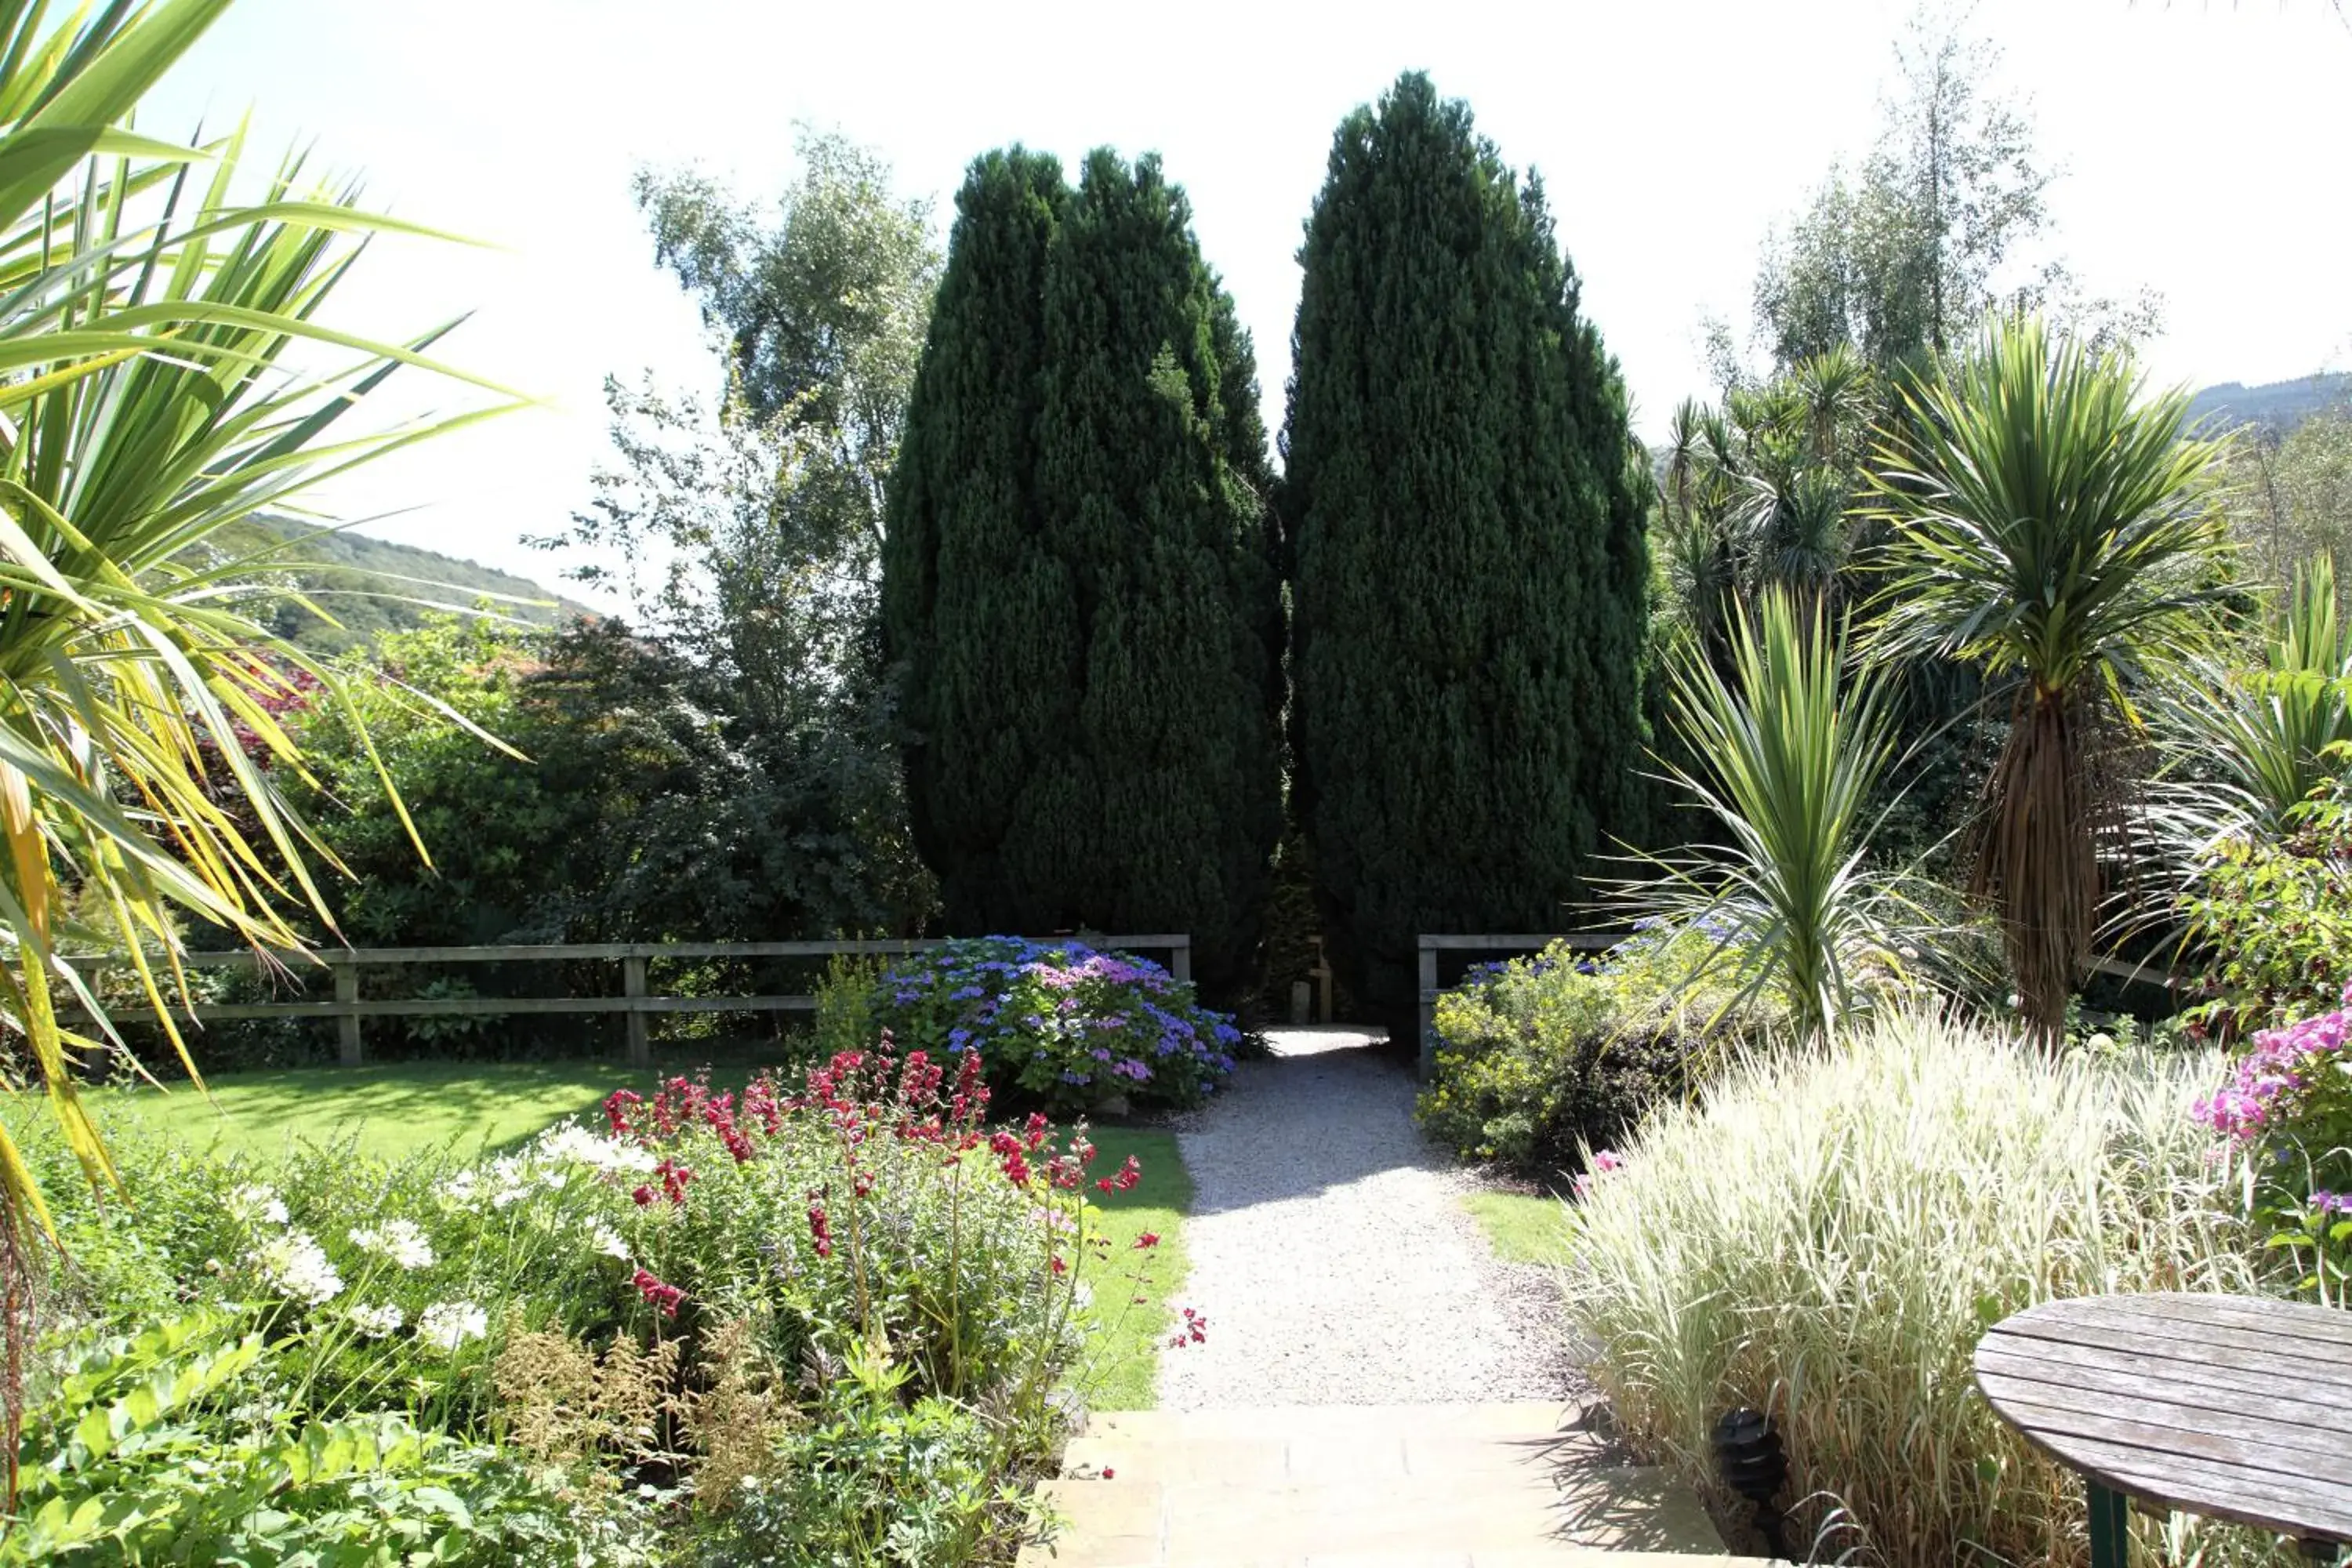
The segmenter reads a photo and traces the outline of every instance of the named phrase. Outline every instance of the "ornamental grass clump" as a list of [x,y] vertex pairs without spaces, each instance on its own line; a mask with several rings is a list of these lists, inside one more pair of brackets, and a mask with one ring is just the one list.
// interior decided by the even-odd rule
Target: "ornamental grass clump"
[[951,942],[885,970],[863,1003],[899,1043],[948,1061],[976,1052],[991,1087],[1009,1104],[1037,1106],[1056,1114],[1089,1110],[1118,1097],[1134,1106],[1184,1107],[1197,1104],[1230,1074],[1242,1037],[1232,1017],[1199,1006],[1191,985],[1148,961],[1069,941],[1047,942],[995,936]]
[[1702,1486],[1711,1485],[1710,1426],[1729,1406],[1770,1411],[1787,1443],[1793,1496],[1839,1499],[1886,1568],[1948,1568],[1956,1562],[2081,1563],[2087,1548],[2080,1483],[2016,1437],[1975,1390],[1970,1357],[1988,1326],[2039,1300],[2095,1293],[2165,1289],[2256,1292],[2270,1268],[2192,1111],[2224,1077],[2218,1055],[2053,1059],[2010,1038],[1934,1015],[1894,1015],[1817,1054],[1751,1058],[1732,1068],[1696,1103],[1661,1108],[1568,1211],[1566,1289],[1573,1331],[1596,1348],[1590,1373],[1635,1446]]

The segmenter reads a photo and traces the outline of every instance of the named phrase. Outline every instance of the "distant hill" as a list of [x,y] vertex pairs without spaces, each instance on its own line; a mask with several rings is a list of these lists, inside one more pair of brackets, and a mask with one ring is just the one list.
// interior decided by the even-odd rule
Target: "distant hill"
[[2250,424],[2273,426],[2284,434],[2314,414],[2352,400],[2352,374],[2317,374],[2251,387],[2233,382],[2210,386],[2196,394],[2190,402],[2189,418],[2191,426],[2209,421],[2221,428]]
[[[279,601],[265,617],[279,635],[315,653],[333,654],[369,645],[383,631],[414,627],[437,605],[470,607],[486,595],[502,596],[493,605],[501,614],[541,625],[595,612],[520,576],[428,550],[375,539],[348,531],[306,539],[287,552],[306,563],[289,573],[294,582],[341,625],[331,625],[289,601]],[[220,552],[237,558],[298,539],[312,531],[304,525],[258,518],[242,522],[215,537]]]

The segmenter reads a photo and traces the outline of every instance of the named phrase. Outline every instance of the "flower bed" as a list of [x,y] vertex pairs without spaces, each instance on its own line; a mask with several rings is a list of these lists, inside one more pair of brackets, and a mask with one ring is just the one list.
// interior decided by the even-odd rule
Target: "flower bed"
[[[198,1542],[198,1560],[342,1561],[353,1542],[399,1542],[446,1563],[839,1562],[951,1565],[1007,1560],[1031,1524],[1021,1487],[1059,1441],[1053,1399],[1087,1337],[1095,1280],[1116,1313],[1139,1295],[1154,1256],[1146,1241],[1114,1257],[1086,1195],[1133,1185],[1135,1163],[1100,1171],[1084,1131],[1060,1136],[1042,1119],[992,1128],[976,1055],[950,1067],[918,1051],[843,1053],[793,1089],[763,1076],[731,1092],[684,1079],[609,1099],[603,1127],[567,1122],[495,1159],[419,1156],[394,1165],[316,1150],[275,1166],[196,1156],[170,1142],[117,1139],[135,1206],[84,1199],[59,1215],[78,1270],[60,1279],[29,1391],[20,1523],[0,1537],[0,1563],[146,1561]],[[74,1191],[60,1150],[51,1191]],[[140,1387],[173,1390],[162,1404],[140,1404]]]
[[955,941],[885,970],[869,993],[870,1016],[902,1046],[921,1048],[944,1060],[977,1054],[989,1083],[1010,1101],[1035,1105],[1057,1114],[1091,1109],[1118,1098],[1135,1106],[1181,1107],[1197,1104],[1231,1073],[1241,1034],[1231,1018],[1199,1006],[1189,983],[1178,982],[1157,963],[1071,942],[1041,942],[1007,936]]

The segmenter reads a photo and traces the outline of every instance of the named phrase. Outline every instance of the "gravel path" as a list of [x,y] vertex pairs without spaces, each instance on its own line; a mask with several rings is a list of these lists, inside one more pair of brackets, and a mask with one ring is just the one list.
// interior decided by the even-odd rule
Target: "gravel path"
[[1273,1030],[1274,1059],[1243,1064],[1232,1087],[1178,1134],[1197,1196],[1185,1230],[1192,1273],[1175,1300],[1207,1315],[1206,1342],[1161,1352],[1161,1405],[1175,1410],[1285,1405],[1411,1404],[1566,1398],[1577,1388],[1548,1280],[1539,1268],[1498,1262],[1458,1199],[1467,1181],[1422,1139],[1411,1117],[1415,1088],[1409,1073],[1378,1056],[1366,1034],[1328,1030]]

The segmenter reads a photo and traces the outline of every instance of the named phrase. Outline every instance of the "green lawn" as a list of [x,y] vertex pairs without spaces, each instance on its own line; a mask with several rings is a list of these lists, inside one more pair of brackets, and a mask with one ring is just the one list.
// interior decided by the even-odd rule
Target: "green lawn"
[[[1192,1200],[1192,1181],[1182,1163],[1174,1135],[1162,1131],[1099,1127],[1090,1134],[1099,1152],[1095,1170],[1108,1174],[1132,1153],[1141,1165],[1141,1180],[1130,1193],[1088,1194],[1104,1210],[1103,1230],[1113,1244],[1102,1262],[1090,1262],[1089,1280],[1104,1331],[1090,1346],[1076,1379],[1092,1408],[1110,1410],[1153,1408],[1157,1402],[1156,1376],[1160,1342],[1169,1331],[1171,1296],[1181,1290],[1189,1271],[1181,1223]],[[1145,1231],[1159,1235],[1160,1244],[1147,1252],[1134,1248],[1135,1238]],[[1148,1265],[1148,1277],[1139,1289],[1133,1278],[1139,1263]]]
[[[446,1142],[467,1151],[512,1143],[570,1114],[594,1114],[605,1094],[634,1080],[618,1066],[583,1062],[509,1064],[420,1063],[351,1068],[322,1068],[221,1075],[208,1080],[210,1098],[184,1081],[166,1079],[167,1088],[102,1089],[86,1094],[103,1128],[128,1121],[199,1145],[268,1156],[285,1152],[301,1142],[327,1142],[353,1132],[362,1153],[389,1158]],[[12,1127],[40,1108],[37,1097],[11,1096],[4,1114]]]
[[[321,1068],[222,1075],[210,1080],[210,1099],[182,1081],[168,1088],[105,1089],[87,1094],[104,1131],[156,1131],[202,1146],[272,1157],[305,1141],[322,1142],[354,1135],[360,1152],[387,1159],[446,1142],[466,1151],[510,1145],[570,1114],[597,1121],[602,1100],[617,1087],[647,1088],[617,1064],[562,1062],[507,1064],[419,1063],[352,1068]],[[1107,1262],[1090,1264],[1089,1279],[1104,1329],[1090,1345],[1078,1376],[1094,1408],[1149,1408],[1156,1403],[1157,1351],[1169,1321],[1168,1296],[1182,1288],[1188,1270],[1181,1227],[1193,1192],[1172,1134],[1101,1126],[1093,1131],[1097,1173],[1112,1173],[1132,1153],[1142,1167],[1139,1184],[1126,1194],[1088,1194],[1104,1209],[1103,1230],[1112,1243]],[[0,1100],[0,1117],[13,1131],[46,1114],[38,1096],[9,1095]],[[1156,1248],[1139,1252],[1132,1244],[1145,1231],[1161,1237]],[[1132,1275],[1148,1258],[1150,1277],[1139,1289]]]
[[1498,1256],[1508,1261],[1552,1264],[1563,1261],[1564,1231],[1561,1199],[1541,1194],[1522,1194],[1481,1189],[1466,1194],[1464,1201],[1481,1226]]

